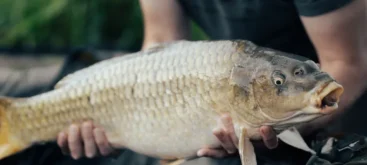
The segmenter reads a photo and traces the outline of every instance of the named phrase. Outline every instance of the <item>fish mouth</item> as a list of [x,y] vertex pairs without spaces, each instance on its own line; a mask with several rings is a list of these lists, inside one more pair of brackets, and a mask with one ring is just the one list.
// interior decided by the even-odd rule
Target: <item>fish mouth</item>
[[340,98],[344,91],[344,89],[341,85],[334,81],[332,81],[322,85],[316,93],[315,106],[315,107],[319,109],[321,113],[326,114],[328,114],[337,109]]

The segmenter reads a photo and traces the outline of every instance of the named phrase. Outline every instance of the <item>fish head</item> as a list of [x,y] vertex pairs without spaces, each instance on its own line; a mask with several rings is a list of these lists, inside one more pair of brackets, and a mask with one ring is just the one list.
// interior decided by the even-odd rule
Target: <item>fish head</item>
[[344,89],[330,74],[322,71],[316,63],[310,60],[300,60],[287,56],[274,56],[268,65],[260,66],[254,74],[252,84],[254,100],[255,100],[262,115],[272,123],[280,124],[289,123],[298,123],[305,122],[322,115],[330,114],[338,108],[338,103]]
[[249,118],[256,119],[250,124],[261,125],[272,125],[276,130],[276,127],[281,128],[304,123],[321,116],[329,114],[335,111],[338,107],[339,100],[344,90],[342,86],[329,74],[322,71],[318,65],[313,61],[300,56],[268,49],[261,49],[252,52],[253,56],[242,61],[238,59],[237,66],[232,71],[232,78],[242,89],[248,91],[241,96],[243,100],[251,98],[246,104],[252,104],[252,109],[248,108],[242,111],[253,111],[245,113],[250,115],[242,115],[250,122]]

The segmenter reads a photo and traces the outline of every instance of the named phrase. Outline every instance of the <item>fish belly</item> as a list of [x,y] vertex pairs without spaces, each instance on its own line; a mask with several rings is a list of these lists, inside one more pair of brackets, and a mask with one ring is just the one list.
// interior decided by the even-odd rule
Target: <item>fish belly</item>
[[142,154],[165,159],[184,158],[194,156],[200,148],[206,147],[215,148],[219,146],[219,141],[214,136],[212,131],[217,124],[215,120],[218,115],[213,115],[207,116],[194,113],[188,113],[183,116],[178,115],[167,118],[161,117],[156,120],[150,120],[140,124],[135,124],[135,122],[130,123],[122,123],[126,126],[120,128],[119,132],[121,132],[120,138],[110,140],[112,144],[116,143],[119,144],[123,141],[124,146],[132,150]]

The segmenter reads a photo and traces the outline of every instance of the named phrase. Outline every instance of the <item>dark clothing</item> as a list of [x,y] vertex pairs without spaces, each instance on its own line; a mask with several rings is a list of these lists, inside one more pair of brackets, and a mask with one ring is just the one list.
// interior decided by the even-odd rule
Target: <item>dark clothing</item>
[[187,15],[201,27],[212,40],[229,39],[244,39],[249,40],[259,45],[287,52],[301,55],[317,61],[317,57],[313,46],[309,39],[301,22],[299,15],[306,16],[313,16],[323,14],[341,7],[352,1],[350,0],[179,0]]

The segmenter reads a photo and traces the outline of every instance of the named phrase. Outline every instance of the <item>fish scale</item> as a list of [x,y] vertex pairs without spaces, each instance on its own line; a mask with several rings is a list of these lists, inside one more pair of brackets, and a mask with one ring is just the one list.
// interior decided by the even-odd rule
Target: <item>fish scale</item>
[[[227,113],[232,117],[236,134],[242,144],[239,148],[241,159],[252,161],[253,157],[246,158],[245,152],[253,152],[251,142],[247,139],[261,139],[258,128],[262,124],[272,124],[276,128],[278,122],[287,122],[280,120],[276,122],[264,114],[278,116],[289,116],[290,109],[277,109],[277,105],[284,105],[281,101],[293,104],[290,100],[302,100],[274,94],[275,84],[268,85],[274,80],[270,73],[276,69],[276,64],[272,65],[270,59],[289,60],[298,65],[309,65],[293,58],[278,56],[286,53],[268,49],[263,53],[264,48],[257,46],[250,41],[241,41],[181,41],[159,45],[150,49],[103,61],[68,75],[57,83],[54,90],[27,98],[0,98],[0,159],[16,153],[29,147],[34,143],[52,141],[56,140],[58,133],[69,127],[73,123],[79,124],[87,120],[92,120],[95,124],[104,127],[110,145],[118,148],[125,147],[139,153],[163,159],[186,158],[195,156],[198,150],[204,147],[216,148],[220,146],[220,142],[213,134],[213,129],[219,126],[217,121],[222,114]],[[311,110],[315,112],[314,102],[311,97],[321,97],[312,93],[314,89],[309,90],[294,96],[311,98],[310,103],[306,104],[300,102],[298,109],[292,109],[293,115],[297,112],[307,113]],[[259,106],[258,101],[269,101],[275,99],[282,100],[275,104]],[[316,89],[322,82],[331,80],[330,76],[325,75],[324,80],[318,77],[318,82],[312,82]],[[289,61],[281,67],[285,71],[293,67]],[[291,118],[294,124],[305,121],[305,119]],[[342,88],[334,83],[332,87]],[[250,157],[255,154],[247,153]],[[307,120],[314,118],[309,116]]]

